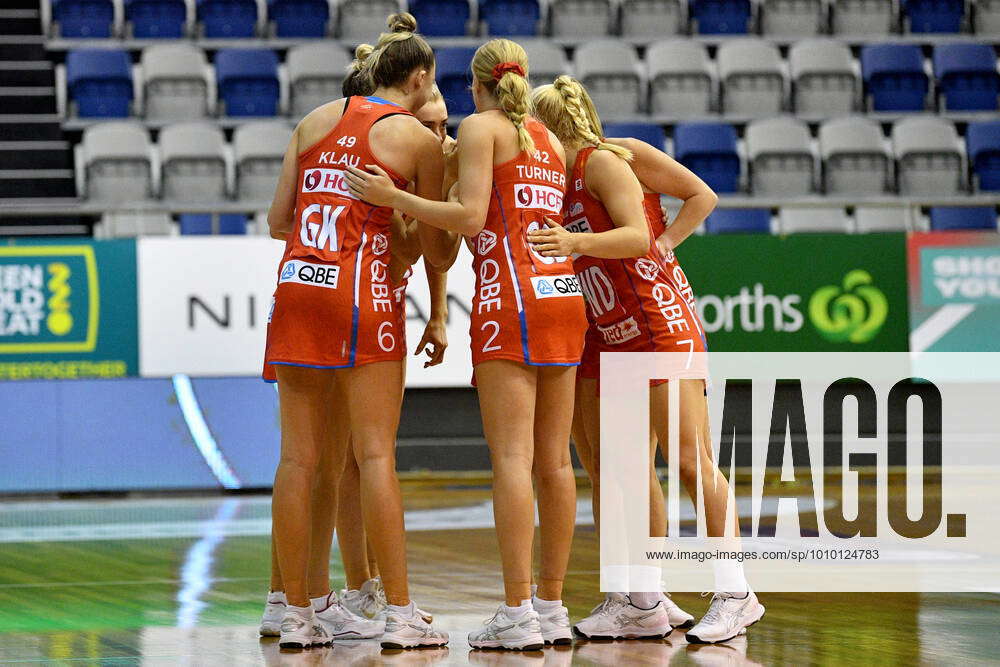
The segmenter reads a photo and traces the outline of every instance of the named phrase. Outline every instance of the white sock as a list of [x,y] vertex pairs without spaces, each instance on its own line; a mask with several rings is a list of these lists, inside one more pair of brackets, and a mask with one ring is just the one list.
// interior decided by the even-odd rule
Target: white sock
[[535,610],[540,613],[554,610],[563,606],[562,600],[545,600],[541,599],[536,596],[533,596],[531,602],[532,605]]
[[334,597],[332,592],[324,596],[317,597],[311,599],[312,608],[317,612],[325,611],[331,605],[331,601]]
[[415,605],[411,599],[411,602],[404,606],[393,605],[391,604],[387,605],[387,612],[392,615],[393,613],[405,616],[413,616],[415,613]]
[[531,600],[523,600],[519,606],[514,607],[504,604],[504,610],[506,615],[513,620],[519,619],[526,613],[532,610]]
[[283,591],[269,591],[267,598],[267,602],[271,604],[281,603],[282,604],[287,604],[287,600]]
[[307,606],[303,607],[299,607],[292,605],[288,605],[286,609],[286,614],[292,612],[293,612],[306,619],[312,618],[314,614],[314,610],[312,605]]
[[662,593],[656,592],[654,593],[630,593],[629,596],[632,605],[638,608],[646,610],[654,608],[662,600]]
[[749,589],[744,573],[742,563],[733,559],[720,559],[712,562],[716,593],[722,592],[729,593],[737,597],[744,597]]

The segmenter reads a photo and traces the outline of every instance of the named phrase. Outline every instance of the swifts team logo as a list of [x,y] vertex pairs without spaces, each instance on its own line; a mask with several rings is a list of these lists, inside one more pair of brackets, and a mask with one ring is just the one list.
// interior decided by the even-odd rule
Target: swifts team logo
[[497,240],[496,234],[488,230],[482,230],[477,236],[476,242],[478,254],[481,256],[488,254],[493,249],[496,244]]
[[640,258],[635,261],[635,267],[637,271],[642,277],[648,281],[652,281],[656,280],[659,270],[659,265],[654,261],[648,258]]
[[382,233],[378,233],[373,236],[372,245],[372,251],[376,256],[380,256],[385,253],[388,248],[388,240],[386,235]]

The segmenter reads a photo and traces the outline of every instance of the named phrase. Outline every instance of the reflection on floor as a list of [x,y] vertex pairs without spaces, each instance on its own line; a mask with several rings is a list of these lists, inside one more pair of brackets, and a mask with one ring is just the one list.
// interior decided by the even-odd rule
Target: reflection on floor
[[[470,651],[464,635],[495,610],[501,588],[496,543],[489,516],[488,487],[478,482],[457,481],[446,484],[413,484],[407,491],[410,566],[413,595],[453,637],[449,649],[383,653],[375,642],[344,643],[328,649],[282,653],[273,640],[260,640],[255,631],[266,589],[269,558],[269,498],[240,496],[194,498],[0,503],[0,662],[71,664],[218,665],[575,665],[700,665],[985,663],[1000,655],[997,621],[1000,616],[1000,595],[833,594],[761,594],[768,615],[744,637],[719,646],[688,646],[678,631],[663,641],[587,643],[524,654]],[[564,599],[574,619],[584,616],[597,601],[597,543],[584,497]],[[708,602],[695,594],[676,594],[675,601],[695,615],[703,614]],[[331,562],[334,585],[343,584],[337,552]]]

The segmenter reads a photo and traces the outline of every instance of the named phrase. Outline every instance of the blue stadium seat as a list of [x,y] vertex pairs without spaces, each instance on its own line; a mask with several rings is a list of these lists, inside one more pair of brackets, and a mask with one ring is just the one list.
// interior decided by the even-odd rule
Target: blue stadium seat
[[308,38],[321,38],[327,34],[327,27],[330,16],[330,6],[327,0],[269,0],[268,17],[275,25],[275,36],[281,38],[301,37]]
[[126,51],[121,50],[87,49],[70,51],[66,57],[67,86],[69,97],[77,104],[77,112],[80,117],[127,117],[130,113],[130,104],[133,98],[133,91],[131,61]]
[[968,160],[974,175],[978,177],[978,186],[980,190],[991,191],[1000,190],[1000,121],[989,121],[977,123],[969,123],[966,132],[966,140]]
[[610,124],[605,124],[604,130],[605,136],[618,138],[629,137],[641,140],[655,147],[660,150],[664,150],[666,138],[664,130],[662,126],[656,124],[638,123],[612,123]]
[[481,0],[479,7],[479,18],[486,23],[489,36],[528,36],[537,34],[540,17],[540,8],[538,0]]
[[52,19],[59,23],[60,35],[64,37],[75,38],[106,38],[111,36],[114,19],[114,8],[111,0],[52,0]]
[[274,52],[263,49],[231,49],[218,51],[215,60],[216,74],[219,90],[219,97],[225,106],[225,114],[231,116],[273,116],[277,114],[279,94],[278,59]]
[[690,123],[676,125],[674,133],[674,151],[676,159],[696,173],[700,177],[716,192],[725,193],[737,192],[739,188],[740,170],[740,160],[737,151],[737,138],[735,129],[731,125],[720,123]]
[[905,18],[909,20],[909,27],[911,33],[955,33],[960,32],[964,10],[964,0],[902,0],[901,8]]
[[470,16],[470,8],[468,0],[410,0],[409,10],[418,21],[419,31],[426,36],[464,36]]
[[705,220],[705,228],[707,233],[714,234],[741,233],[761,233],[766,234],[770,233],[771,214],[769,209],[755,208],[750,209],[738,208],[721,208],[716,210]]
[[125,0],[124,8],[126,21],[132,24],[134,38],[183,38],[187,12],[184,0]]
[[920,46],[913,44],[908,45],[894,44],[876,44],[863,47],[861,53],[862,72],[867,91],[871,98],[873,111],[920,111],[924,109],[926,96],[928,89],[928,80],[923,67],[923,58]]
[[254,36],[258,16],[257,11],[257,5],[255,0],[197,0],[197,17],[203,27],[205,38],[249,38]]
[[750,0],[690,0],[690,14],[697,22],[697,33],[702,34],[745,34],[749,32],[749,24],[751,16],[751,5]]
[[[179,218],[180,234],[185,235],[209,235],[213,233],[212,226],[212,214],[181,214]],[[218,214],[218,235],[245,235],[247,228],[247,217],[242,214]]]
[[463,47],[441,48],[436,51],[436,67],[437,83],[440,90],[452,115],[466,115],[475,112],[475,107],[469,86],[471,82],[470,64],[476,49]]
[[992,46],[985,44],[943,44],[935,47],[933,55],[933,64],[938,90],[944,97],[944,110],[951,111],[984,110],[997,110],[1000,91],[1000,77],[997,72],[997,58]]
[[995,207],[931,207],[930,212],[930,228],[934,231],[976,229],[997,230],[997,213]]

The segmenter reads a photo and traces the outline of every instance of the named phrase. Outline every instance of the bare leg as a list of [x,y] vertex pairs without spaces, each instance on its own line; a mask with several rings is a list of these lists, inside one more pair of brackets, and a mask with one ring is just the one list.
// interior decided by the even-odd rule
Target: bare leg
[[[579,433],[580,439],[577,443],[577,451],[590,479],[592,487],[592,507],[596,528],[599,533],[600,525],[600,425],[599,400],[597,394],[597,381],[593,379],[578,379],[577,384],[574,417],[574,438]],[[581,441],[587,444],[581,448]]]
[[360,470],[355,456],[351,453],[346,459],[340,490],[337,521],[338,541],[348,589],[357,591],[370,577],[369,564],[369,555],[363,521],[360,493]]
[[665,502],[663,490],[655,469],[655,457],[657,446],[657,440],[654,416],[654,398],[656,394],[651,391],[650,396],[650,489],[649,493],[650,501],[650,536],[666,536],[667,526]]

